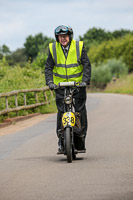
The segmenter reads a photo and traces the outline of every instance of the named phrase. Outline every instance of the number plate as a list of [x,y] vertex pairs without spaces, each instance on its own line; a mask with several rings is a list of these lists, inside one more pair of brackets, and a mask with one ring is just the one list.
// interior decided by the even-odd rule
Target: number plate
[[70,126],[74,126],[75,124],[75,117],[74,113],[70,112],[67,112],[63,114],[62,121],[63,127]]

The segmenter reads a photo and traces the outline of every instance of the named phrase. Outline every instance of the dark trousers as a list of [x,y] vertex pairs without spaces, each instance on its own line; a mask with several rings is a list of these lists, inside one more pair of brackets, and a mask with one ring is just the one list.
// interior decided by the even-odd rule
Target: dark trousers
[[[87,128],[87,119],[86,102],[86,88],[80,88],[79,91],[75,92],[73,97],[75,98],[75,112],[79,112],[80,114],[81,129],[82,131],[81,130],[82,137],[86,138]],[[61,129],[62,121],[62,115],[64,112],[64,102],[63,104],[64,96],[64,90],[59,89],[59,90],[56,91],[56,103],[58,111],[57,116],[57,133],[58,135],[58,130]]]

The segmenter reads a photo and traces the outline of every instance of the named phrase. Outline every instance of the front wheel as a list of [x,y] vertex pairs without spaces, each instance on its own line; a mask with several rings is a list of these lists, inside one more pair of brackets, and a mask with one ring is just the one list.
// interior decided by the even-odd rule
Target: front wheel
[[72,147],[71,132],[71,128],[69,127],[67,127],[65,131],[65,146],[66,152],[67,160],[70,164],[72,161]]

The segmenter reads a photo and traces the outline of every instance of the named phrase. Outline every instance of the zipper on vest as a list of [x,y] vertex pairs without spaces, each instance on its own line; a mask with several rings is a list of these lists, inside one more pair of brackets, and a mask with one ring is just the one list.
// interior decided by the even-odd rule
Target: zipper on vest
[[66,62],[66,57],[65,59],[65,65],[66,73],[67,83],[68,81],[67,71]]

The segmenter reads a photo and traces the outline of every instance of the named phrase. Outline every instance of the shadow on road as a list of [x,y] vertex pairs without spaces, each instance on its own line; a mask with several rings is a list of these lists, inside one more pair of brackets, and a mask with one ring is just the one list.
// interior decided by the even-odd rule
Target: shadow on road
[[[62,156],[44,156],[40,157],[32,157],[22,158],[16,159],[14,160],[21,161],[34,161],[37,162],[35,161],[39,162],[37,161],[41,162],[39,161],[44,162],[52,162],[57,163],[61,162],[59,163],[63,162],[67,162],[67,160],[65,156],[64,157]],[[77,157],[75,161],[74,159],[73,162],[85,160],[87,159],[82,157]]]

